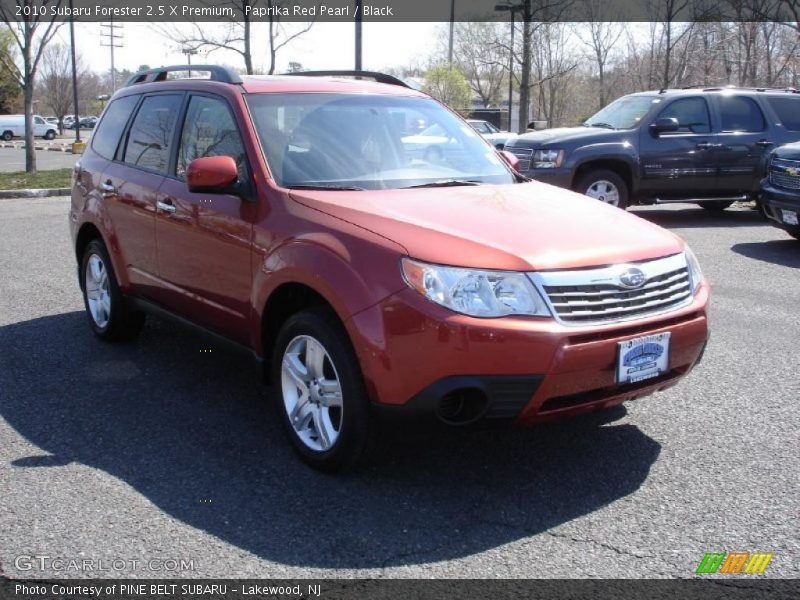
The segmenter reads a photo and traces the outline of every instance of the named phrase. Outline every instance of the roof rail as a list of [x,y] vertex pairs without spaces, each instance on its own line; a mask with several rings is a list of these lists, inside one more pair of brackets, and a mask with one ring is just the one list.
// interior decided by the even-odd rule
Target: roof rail
[[216,65],[174,65],[155,68],[138,72],[127,80],[125,87],[141,83],[145,83],[166,81],[168,73],[173,72],[186,72],[193,71],[210,73],[209,80],[232,84],[241,84],[242,80],[236,72],[227,67]]
[[391,75],[378,72],[357,70],[325,70],[323,71],[307,71],[284,73],[283,75],[295,76],[352,77],[358,79],[370,79],[376,82],[386,84],[399,86],[409,88],[410,86],[398,78]]

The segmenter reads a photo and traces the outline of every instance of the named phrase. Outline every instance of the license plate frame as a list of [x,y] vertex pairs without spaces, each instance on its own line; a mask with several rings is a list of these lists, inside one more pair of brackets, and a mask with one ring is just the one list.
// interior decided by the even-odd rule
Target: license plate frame
[[622,385],[636,383],[660,376],[668,371],[670,354],[671,338],[671,332],[662,332],[629,339],[618,343],[616,365],[616,383]]
[[796,226],[799,224],[798,219],[798,213],[791,210],[781,209],[781,219],[783,223]]

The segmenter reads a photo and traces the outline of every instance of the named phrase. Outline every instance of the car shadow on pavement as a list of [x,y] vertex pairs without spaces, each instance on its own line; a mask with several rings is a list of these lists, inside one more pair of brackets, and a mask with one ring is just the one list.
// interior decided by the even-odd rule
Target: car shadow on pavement
[[749,209],[728,209],[721,211],[710,211],[697,206],[688,206],[679,210],[674,209],[658,209],[652,208],[638,209],[634,208],[631,213],[666,228],[707,228],[722,227],[726,228],[735,227],[769,225],[757,210]]
[[[164,321],[150,319],[139,341],[130,345],[106,345],[93,337],[82,312],[73,312],[0,327],[0,412],[15,430],[42,450],[12,461],[14,469],[49,469],[76,462],[100,469],[130,485],[168,515],[260,557],[287,565],[327,568],[377,568],[453,559],[485,551],[547,530],[597,510],[638,490],[660,453],[660,445],[632,424],[608,423],[608,415],[597,415],[526,430],[497,430],[413,436],[392,442],[386,459],[347,476],[334,477],[312,471],[296,459],[273,411],[266,408],[266,388],[257,380],[248,357],[216,347],[200,335]],[[624,416],[624,409],[616,409],[610,417]]]
[[732,246],[731,250],[743,256],[761,261],[783,266],[795,268],[800,268],[800,243],[787,235],[787,239],[783,240],[773,240],[761,242],[738,243]]

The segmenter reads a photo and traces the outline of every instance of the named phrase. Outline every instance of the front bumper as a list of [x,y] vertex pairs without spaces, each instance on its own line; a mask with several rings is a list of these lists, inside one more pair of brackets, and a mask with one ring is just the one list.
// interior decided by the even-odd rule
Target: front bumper
[[[465,388],[484,390],[489,403],[469,419],[505,419],[524,425],[611,406],[668,388],[689,372],[702,355],[708,336],[706,310],[709,294],[708,283],[703,283],[690,305],[666,314],[611,325],[572,327],[558,324],[552,319],[513,317],[498,319],[481,319],[456,314],[425,299],[412,289],[405,290],[352,317],[347,324],[361,363],[368,391],[374,403],[393,413],[437,413],[442,399],[452,391]],[[615,374],[618,341],[665,331],[671,332],[669,371],[660,377],[629,385],[616,385]]]
[[567,189],[571,189],[573,172],[571,169],[562,167],[563,168],[543,169],[530,169],[522,173],[527,177],[540,182],[549,184]]
[[761,197],[761,203],[765,214],[775,226],[785,229],[798,230],[798,226],[787,225],[783,220],[781,211],[786,210],[793,211],[800,216],[800,191],[794,191],[776,187],[770,183],[768,179],[762,180]]

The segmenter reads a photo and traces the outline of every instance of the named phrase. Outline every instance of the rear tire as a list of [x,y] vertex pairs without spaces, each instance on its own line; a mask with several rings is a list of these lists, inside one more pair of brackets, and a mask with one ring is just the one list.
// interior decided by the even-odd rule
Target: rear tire
[[5,141],[11,141],[13,138],[13,133],[10,131],[4,131],[2,134],[2,139]]
[[734,201],[720,200],[714,200],[716,201],[698,202],[697,204],[704,209],[710,211],[722,211],[726,209],[732,205]]
[[613,171],[605,169],[592,170],[581,176],[574,187],[574,191],[624,210],[628,207],[630,193],[626,182],[620,175]]
[[332,312],[319,307],[306,309],[290,317],[284,324],[278,334],[273,355],[272,374],[275,390],[275,403],[290,441],[300,457],[313,468],[328,472],[340,472],[355,467],[372,441],[374,428],[371,423],[369,404],[359,364],[344,327]]
[[112,264],[105,246],[101,240],[95,239],[88,244],[82,257],[80,271],[80,284],[83,295],[86,312],[93,331],[102,341],[127,341],[136,338],[141,331],[145,321],[145,314],[131,309],[120,289]]

